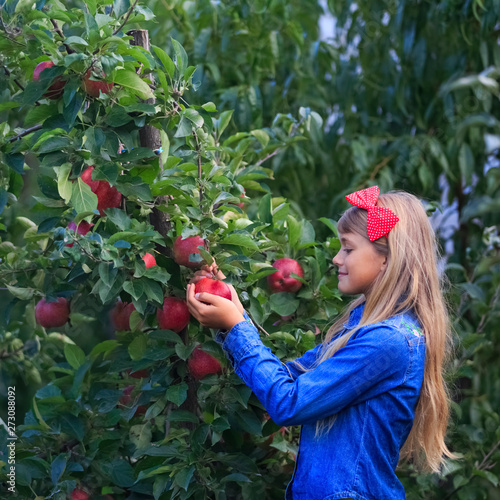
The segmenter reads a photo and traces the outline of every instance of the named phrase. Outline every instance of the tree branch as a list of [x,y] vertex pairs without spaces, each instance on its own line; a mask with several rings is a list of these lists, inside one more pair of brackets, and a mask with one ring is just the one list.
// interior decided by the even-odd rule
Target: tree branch
[[57,20],[51,19],[51,22],[54,27],[56,32],[62,39],[67,52],[69,54],[75,53],[76,52],[72,49],[65,43],[64,42],[65,37],[62,31],[59,27],[56,21]]
[[43,125],[39,124],[24,130],[24,131],[19,134],[9,140],[9,142],[13,142],[24,136],[28,135],[33,132],[41,129]]
[[113,36],[115,36],[126,24],[127,23],[130,16],[138,2],[138,0],[136,0],[127,13],[125,19],[121,25],[113,32]]

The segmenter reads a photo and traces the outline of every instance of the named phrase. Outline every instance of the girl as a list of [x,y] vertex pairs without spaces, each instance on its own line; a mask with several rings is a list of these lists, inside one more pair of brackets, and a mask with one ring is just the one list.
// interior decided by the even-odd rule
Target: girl
[[443,366],[449,342],[449,323],[437,273],[437,247],[434,234],[421,202],[406,192],[391,192],[380,196],[377,185],[345,197],[353,206],[344,213],[338,223],[341,248],[332,263],[338,267],[339,291],[357,297],[329,330],[323,343],[296,360],[284,364],[261,343],[258,332],[244,311],[233,288],[233,301],[205,293],[194,296],[194,284],[188,285],[187,299],[190,312],[206,327],[224,329],[216,336],[241,379],[251,388],[278,425],[302,425],[295,471],[286,491],[286,500],[328,500],[339,499],[372,500],[396,500],[405,498],[404,489],[395,473],[399,458],[409,460],[422,469],[438,471],[445,456],[453,457],[444,441],[449,414],[448,400],[443,379]]

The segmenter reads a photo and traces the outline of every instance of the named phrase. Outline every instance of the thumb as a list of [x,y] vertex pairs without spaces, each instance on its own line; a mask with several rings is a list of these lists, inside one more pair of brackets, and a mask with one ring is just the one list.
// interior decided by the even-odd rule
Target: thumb
[[205,292],[195,293],[195,298],[200,301],[205,303],[208,304],[216,306],[221,304],[221,300],[227,300],[220,297],[219,296],[209,293]]

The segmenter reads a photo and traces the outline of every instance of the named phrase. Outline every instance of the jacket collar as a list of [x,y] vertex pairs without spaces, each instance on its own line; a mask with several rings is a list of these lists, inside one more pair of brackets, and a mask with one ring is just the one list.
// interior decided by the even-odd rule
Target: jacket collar
[[350,311],[349,316],[348,322],[343,324],[344,328],[350,329],[357,325],[360,321],[363,313],[364,312],[365,302],[362,303]]

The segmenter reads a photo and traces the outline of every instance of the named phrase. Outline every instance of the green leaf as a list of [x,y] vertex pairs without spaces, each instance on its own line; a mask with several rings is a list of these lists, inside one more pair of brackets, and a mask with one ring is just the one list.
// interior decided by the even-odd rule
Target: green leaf
[[259,247],[251,236],[247,234],[238,234],[234,233],[224,237],[220,244],[229,244],[247,248],[252,250],[259,251]]
[[53,484],[57,486],[57,484],[64,473],[66,466],[67,462],[67,458],[65,454],[59,454],[53,461],[51,465],[51,479]]
[[115,74],[113,81],[115,83],[131,90],[142,99],[148,99],[154,97],[153,93],[148,84],[141,79],[135,72],[123,69],[118,69]]
[[158,46],[152,45],[152,49],[154,53],[158,58],[165,69],[170,78],[173,79],[175,74],[175,64],[165,51]]
[[152,435],[152,428],[150,422],[145,422],[147,423],[131,426],[129,433],[130,442],[138,449],[145,448],[151,443]]
[[119,344],[117,340],[106,340],[94,346],[90,353],[90,357],[93,359],[99,354],[104,352],[105,353],[110,352],[116,348]]
[[72,368],[76,370],[85,363],[85,354],[83,350],[75,344],[71,344],[65,343],[64,348],[64,354],[66,359]]
[[332,219],[324,217],[322,217],[318,219],[321,223],[322,221],[338,238],[338,234],[336,222]]
[[178,485],[178,486],[186,491],[193,476],[195,469],[194,465],[188,468],[184,468],[175,474],[174,479],[174,483]]
[[70,163],[66,163],[55,169],[58,181],[57,183],[58,189],[59,194],[67,204],[69,204],[72,196],[73,188],[73,182],[69,180],[69,176],[71,172],[72,167]]
[[183,75],[186,68],[188,64],[188,57],[186,52],[182,45],[175,39],[171,38],[172,43],[174,50],[175,57],[174,61],[176,65],[180,75]]
[[147,340],[146,336],[141,334],[136,337],[130,344],[128,348],[128,351],[131,358],[134,361],[142,359],[147,348]]
[[79,177],[73,184],[72,188],[71,199],[70,201],[77,213],[87,212],[97,210],[98,199],[96,195],[92,192],[90,187]]
[[132,296],[135,300],[139,300],[143,294],[144,292],[144,286],[142,282],[143,281],[136,280],[132,281],[126,281],[123,285],[123,289]]
[[220,114],[220,116],[216,121],[216,126],[218,137],[220,137],[226,128],[229,124],[232,117],[233,111],[234,110],[228,110],[230,111],[225,111]]
[[27,288],[15,287],[7,284],[6,286],[10,293],[18,299],[27,301],[31,299],[33,297],[34,293],[35,290],[31,288]]
[[295,294],[290,293],[282,292],[271,294],[269,303],[272,310],[282,316],[287,316],[291,314],[295,313],[300,303],[300,300],[296,298]]
[[166,394],[166,398],[170,401],[179,406],[186,401],[188,388],[187,383],[183,382],[179,384],[171,386],[167,389]]
[[203,117],[195,110],[191,108],[186,108],[182,114],[192,122],[195,126],[199,128],[203,127],[204,123]]

